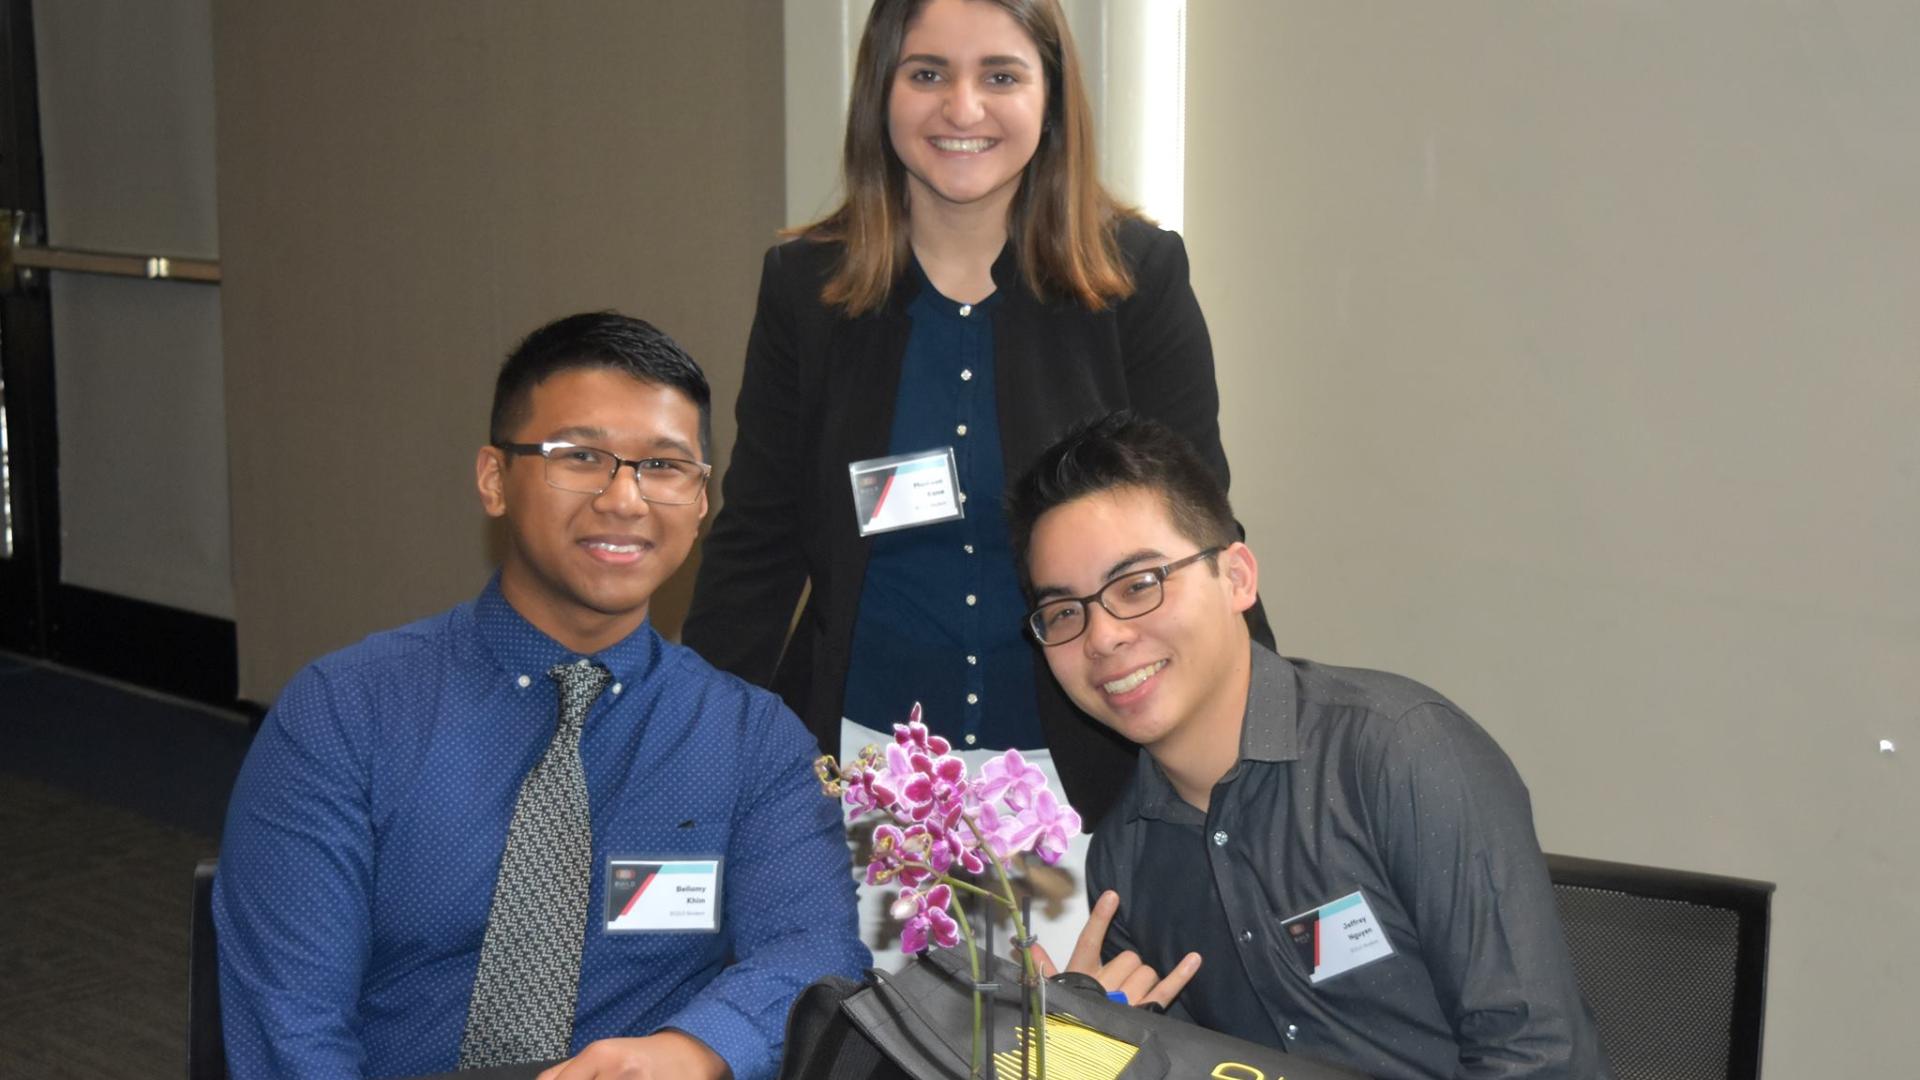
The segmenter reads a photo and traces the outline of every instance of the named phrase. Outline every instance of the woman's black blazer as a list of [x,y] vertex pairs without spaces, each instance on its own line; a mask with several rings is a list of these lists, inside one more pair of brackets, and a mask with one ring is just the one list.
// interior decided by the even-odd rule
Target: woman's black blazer
[[[683,641],[716,666],[774,690],[801,716],[826,752],[837,752],[849,652],[870,545],[857,532],[847,464],[887,454],[909,322],[910,289],[900,288],[882,310],[851,320],[824,306],[818,297],[839,253],[837,246],[801,239],[775,246],[767,252],[737,409],[738,435],[723,485],[724,503],[705,542]],[[1157,418],[1186,436],[1225,484],[1229,468],[1218,436],[1218,399],[1210,340],[1189,280],[1185,246],[1176,234],[1130,220],[1119,227],[1119,244],[1136,280],[1134,295],[1105,311],[1090,311],[1072,301],[1042,302],[1024,285],[1009,246],[991,270],[1002,299],[994,316],[996,399],[1008,484],[1071,424],[1123,408]],[[1039,716],[1069,798],[1091,828],[1132,776],[1135,747],[1079,712],[1038,663]],[[1271,642],[1258,606],[1253,614],[1256,636]],[[812,588],[796,624],[792,614],[807,584]]]

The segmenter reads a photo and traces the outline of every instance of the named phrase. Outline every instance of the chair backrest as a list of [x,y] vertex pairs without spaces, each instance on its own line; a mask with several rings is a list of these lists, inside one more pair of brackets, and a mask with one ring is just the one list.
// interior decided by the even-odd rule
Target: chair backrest
[[1548,854],[1548,866],[1577,977],[1593,1013],[1616,1080],[1757,1080],[1760,1069],[1772,883]]
[[217,860],[207,859],[198,863],[194,869],[192,910],[189,941],[187,1069],[189,1080],[227,1080],[228,1075],[221,1021],[218,979],[218,960],[212,911],[212,889]]

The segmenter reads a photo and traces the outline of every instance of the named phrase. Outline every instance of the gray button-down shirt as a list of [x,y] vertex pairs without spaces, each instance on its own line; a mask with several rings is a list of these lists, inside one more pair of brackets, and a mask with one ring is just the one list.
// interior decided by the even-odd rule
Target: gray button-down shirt
[[[1508,758],[1483,730],[1442,696],[1410,680],[1384,673],[1284,659],[1256,644],[1239,761],[1215,787],[1206,814],[1181,799],[1149,755],[1142,755],[1134,782],[1093,840],[1088,873],[1091,894],[1113,887],[1123,900],[1105,947],[1108,958],[1129,947],[1162,972],[1196,948],[1206,963],[1180,999],[1198,1023],[1386,1078],[1587,1078],[1608,1076],[1592,1020],[1575,980],[1534,829],[1527,790]],[[1312,949],[1290,941],[1287,922],[1358,892],[1394,952],[1314,983]]]

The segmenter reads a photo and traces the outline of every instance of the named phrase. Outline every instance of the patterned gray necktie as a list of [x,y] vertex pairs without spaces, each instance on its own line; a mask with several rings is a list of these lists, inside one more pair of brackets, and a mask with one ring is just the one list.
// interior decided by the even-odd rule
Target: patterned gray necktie
[[559,722],[553,740],[521,785],[494,891],[459,1057],[460,1069],[565,1058],[570,1050],[591,879],[591,819],[579,744],[584,718],[612,676],[605,668],[583,661],[555,666],[547,673],[559,686]]

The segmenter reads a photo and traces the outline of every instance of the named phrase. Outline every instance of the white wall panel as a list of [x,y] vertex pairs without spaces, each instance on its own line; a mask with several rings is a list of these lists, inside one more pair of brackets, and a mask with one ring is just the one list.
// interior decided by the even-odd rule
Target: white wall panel
[[[218,288],[55,273],[50,282],[60,458],[61,576],[68,583],[221,617],[233,615],[226,432]],[[65,0],[34,5],[49,243],[83,249],[217,258],[212,36],[208,0]]]

